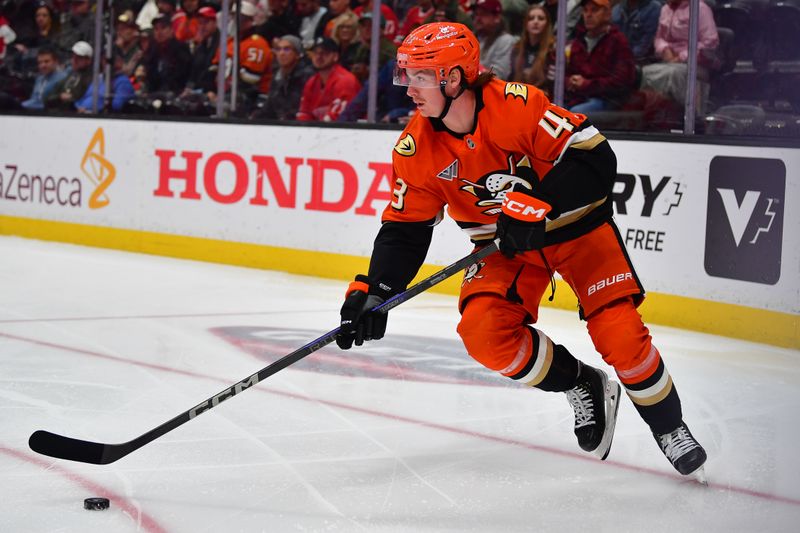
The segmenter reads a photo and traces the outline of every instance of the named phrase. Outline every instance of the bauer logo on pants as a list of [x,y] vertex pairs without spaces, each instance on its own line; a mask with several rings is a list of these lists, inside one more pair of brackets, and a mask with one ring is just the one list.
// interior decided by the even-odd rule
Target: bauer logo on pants
[[717,156],[710,163],[705,253],[705,271],[712,276],[775,285],[780,278],[786,169],[782,160]]

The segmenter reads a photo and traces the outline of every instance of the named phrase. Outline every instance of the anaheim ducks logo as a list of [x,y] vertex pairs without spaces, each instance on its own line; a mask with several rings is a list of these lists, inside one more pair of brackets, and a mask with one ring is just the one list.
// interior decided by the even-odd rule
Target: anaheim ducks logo
[[481,262],[472,265],[466,269],[464,274],[464,278],[462,282],[462,287],[470,283],[476,279],[481,279],[486,276],[479,274],[485,265],[485,261],[479,261]]
[[523,156],[520,160],[516,160],[512,154],[508,158],[508,168],[500,171],[495,171],[485,175],[474,183],[462,178],[464,184],[460,189],[478,198],[475,205],[479,207],[484,207],[483,213],[490,216],[499,214],[502,209],[501,207],[506,194],[512,190],[514,186],[518,184],[528,190],[533,190],[532,184],[538,182],[538,175],[532,167],[527,156]]
[[416,144],[414,139],[410,133],[404,137],[400,139],[394,148],[394,151],[403,156],[408,157],[413,156],[416,152]]
[[105,146],[104,133],[102,128],[98,128],[91,139],[83,156],[80,167],[86,177],[96,185],[95,189],[91,195],[88,204],[91,209],[96,209],[104,207],[111,202],[105,192],[109,185],[114,181],[116,174],[115,166],[105,158]]
[[528,88],[525,84],[517,83],[510,82],[505,85],[504,95],[506,98],[510,96],[515,98],[519,98],[523,100],[523,102],[527,103],[528,93]]

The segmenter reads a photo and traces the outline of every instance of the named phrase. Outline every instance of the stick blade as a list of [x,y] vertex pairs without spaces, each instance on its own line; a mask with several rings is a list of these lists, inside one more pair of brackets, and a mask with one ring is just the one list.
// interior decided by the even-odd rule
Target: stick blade
[[34,451],[41,454],[56,458],[93,464],[107,464],[117,459],[107,457],[106,449],[108,445],[75,439],[46,431],[38,430],[29,437],[29,447]]

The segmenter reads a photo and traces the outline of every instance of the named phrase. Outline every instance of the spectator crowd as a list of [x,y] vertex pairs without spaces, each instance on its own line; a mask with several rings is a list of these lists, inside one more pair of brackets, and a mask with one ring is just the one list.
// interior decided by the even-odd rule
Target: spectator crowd
[[[104,50],[94,50],[96,0],[0,0],[0,109],[41,110],[82,113],[96,108],[104,112],[212,115],[216,109],[219,78],[222,74],[227,94],[236,93],[232,106],[237,116],[275,120],[354,121],[366,119],[370,52],[373,45],[378,47],[378,121],[405,122],[415,106],[402,89],[391,85],[397,47],[416,26],[433,21],[458,21],[474,30],[481,44],[481,66],[503,79],[535,85],[552,97],[555,83],[558,0],[390,0],[380,6],[379,43],[372,42],[373,0],[240,0],[238,14],[235,0],[231,0],[225,59],[220,59],[221,0],[118,0],[103,9],[109,13]],[[652,108],[681,110],[686,97],[690,0],[566,0],[566,61],[564,106],[590,115],[602,112]],[[707,108],[711,81],[721,62],[718,51],[720,40],[712,8],[701,0],[699,21],[697,107],[700,114]],[[101,72],[109,76],[92,81],[94,55],[101,54]]]

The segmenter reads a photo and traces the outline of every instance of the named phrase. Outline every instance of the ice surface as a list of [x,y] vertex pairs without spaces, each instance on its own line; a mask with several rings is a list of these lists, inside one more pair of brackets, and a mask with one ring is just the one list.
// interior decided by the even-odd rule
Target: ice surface
[[[707,489],[674,473],[628,400],[623,398],[614,445],[605,463],[580,451],[572,433],[572,412],[563,396],[514,386],[480,367],[465,354],[455,332],[455,298],[426,293],[392,311],[386,339],[349,352],[327,347],[110,466],[65,462],[36,454],[27,447],[28,436],[37,428],[100,442],[128,441],[224,389],[336,326],[345,283],[284,274],[3,237],[0,249],[0,532],[413,531],[648,531],[796,531],[800,520],[800,429],[800,352],[656,326],[650,327],[683,399],[685,419],[709,453]],[[602,366],[576,313],[542,309],[540,327],[588,362]],[[84,497],[109,496],[112,508],[100,512],[83,510]]]

